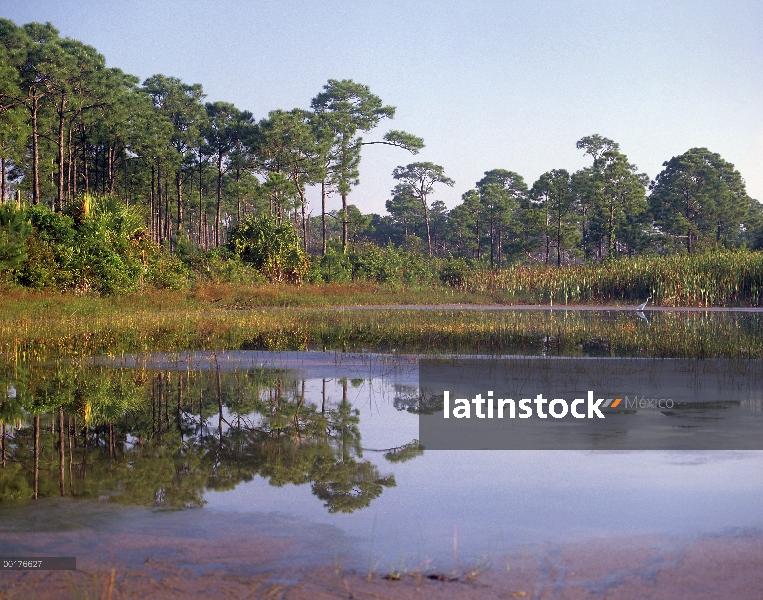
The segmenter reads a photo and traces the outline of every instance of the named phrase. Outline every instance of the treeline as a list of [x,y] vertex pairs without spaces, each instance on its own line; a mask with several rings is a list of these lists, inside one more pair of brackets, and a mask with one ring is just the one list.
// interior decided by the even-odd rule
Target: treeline
[[519,260],[558,265],[625,256],[697,251],[717,246],[763,248],[763,211],[760,203],[747,195],[743,179],[734,166],[705,148],[695,148],[664,163],[664,170],[652,181],[628,161],[616,142],[597,134],[580,139],[576,146],[592,158],[592,165],[574,173],[559,168],[544,173],[530,187],[518,173],[501,169],[487,171],[475,187],[462,195],[463,202],[449,212],[441,201],[426,205],[434,183],[452,184],[437,166],[419,163],[395,170],[396,178],[401,171],[417,171],[416,185],[398,184],[386,206],[390,216],[372,216],[366,234],[382,243],[389,238],[400,244],[413,234],[430,243],[430,252],[468,257],[495,267]]
[[[361,148],[368,144],[386,144],[417,152],[424,144],[418,137],[393,129],[376,141],[364,141],[361,135],[394,116],[395,108],[386,105],[365,86],[349,80],[330,80],[311,102],[311,110],[275,110],[258,122],[251,113],[226,102],[205,102],[201,84],[186,84],[176,78],[156,74],[140,84],[137,78],[105,65],[105,59],[93,48],[73,39],[59,37],[53,25],[32,23],[19,27],[7,20],[0,20],[0,139],[1,201],[8,199],[10,192],[34,205],[44,203],[59,213],[86,194],[117,195],[127,203],[145,205],[151,238],[158,243],[173,246],[184,236],[205,249],[223,246],[229,233],[248,215],[267,212],[280,220],[292,217],[305,243],[309,234],[305,186],[321,184],[323,192],[322,220],[325,225],[325,198],[332,193],[341,195],[346,215],[348,193],[357,182]],[[343,244],[347,245],[348,221],[342,218]],[[326,249],[325,227],[318,251]]]
[[[695,148],[664,163],[664,169],[653,181],[631,164],[616,142],[598,135],[581,138],[576,146],[592,159],[590,166],[572,174],[563,169],[548,170],[529,186],[518,173],[501,169],[490,170],[452,211],[431,197],[438,187],[455,185],[438,164],[417,161],[393,170],[394,185],[385,215],[365,215],[347,200],[358,180],[362,147],[371,144],[385,144],[416,153],[424,146],[421,138],[395,129],[370,142],[362,137],[396,112],[365,86],[350,80],[330,80],[312,100],[309,109],[275,110],[259,121],[249,112],[226,102],[204,102],[203,86],[156,74],[142,82],[116,68],[107,68],[104,57],[92,47],[60,35],[50,23],[19,26],[0,19],[0,202],[48,206],[53,212],[77,217],[87,196],[112,197],[140,210],[149,241],[181,254],[191,246],[205,251],[237,242],[246,251],[251,241],[242,240],[242,231],[264,232],[291,222],[306,257],[360,251],[372,244],[432,256],[455,256],[496,268],[520,261],[559,265],[614,257],[694,251],[713,246],[763,248],[763,214],[760,203],[748,197],[742,177],[732,164],[704,148]],[[321,186],[321,207],[313,211],[306,200],[307,186]],[[332,193],[343,198],[341,211],[326,212],[326,200]],[[267,227],[246,221],[263,217],[276,221]]]

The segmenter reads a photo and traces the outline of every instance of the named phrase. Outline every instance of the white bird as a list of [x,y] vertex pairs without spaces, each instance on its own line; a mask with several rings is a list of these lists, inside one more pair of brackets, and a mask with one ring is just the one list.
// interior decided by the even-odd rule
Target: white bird
[[636,316],[643,320],[648,324],[650,324],[649,320],[648,319],[644,313],[640,311],[638,311],[637,313],[636,311]]
[[647,300],[643,303],[637,306],[636,309],[638,311],[643,311],[647,304],[651,298],[651,296],[648,296]]

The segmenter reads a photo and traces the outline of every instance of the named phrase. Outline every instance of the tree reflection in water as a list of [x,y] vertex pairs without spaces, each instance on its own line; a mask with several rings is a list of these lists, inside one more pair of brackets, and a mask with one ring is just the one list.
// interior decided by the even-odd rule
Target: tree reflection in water
[[[49,368],[15,364],[0,370],[0,390],[14,389],[14,394],[4,393],[0,403],[2,427],[2,468],[0,472],[0,501],[65,495],[164,508],[203,507],[205,490],[228,490],[259,475],[275,486],[308,484],[330,513],[350,512],[366,507],[388,487],[395,486],[394,475],[381,475],[377,466],[363,458],[360,442],[359,413],[347,400],[347,380],[341,380],[343,400],[333,407],[326,404],[325,391],[315,403],[307,400],[304,383],[281,371],[267,370],[240,373],[156,371],[60,364]],[[400,449],[392,449],[385,455],[391,463],[420,455],[417,441]]]

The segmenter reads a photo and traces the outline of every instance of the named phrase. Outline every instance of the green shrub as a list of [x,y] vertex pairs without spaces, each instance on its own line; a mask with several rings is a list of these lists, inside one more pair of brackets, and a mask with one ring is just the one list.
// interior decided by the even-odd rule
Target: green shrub
[[438,266],[440,259],[429,257],[421,252],[416,252],[406,251],[401,253],[403,263],[402,282],[411,285],[418,285],[430,283],[437,280]]
[[31,228],[23,212],[16,209],[12,204],[0,205],[0,275],[20,267],[27,258],[27,248],[26,241]]
[[197,248],[192,253],[186,256],[183,261],[197,278],[208,280],[213,282],[240,283],[254,284],[266,281],[266,277],[250,265],[241,260],[238,256],[226,248],[218,248],[205,251]]
[[459,258],[450,260],[443,265],[439,272],[440,281],[445,284],[455,288],[464,288],[470,268],[465,259]]
[[[33,234],[29,239],[29,250],[27,258],[16,275],[16,280],[23,285],[36,288],[50,287],[77,293],[95,292],[105,294],[134,291],[144,284],[152,261],[156,262],[159,250],[149,239],[143,226],[140,212],[113,197],[86,197],[82,202],[71,205],[67,210],[68,214],[58,214],[41,205],[27,207],[23,212],[33,228]],[[158,279],[172,281],[167,287],[176,287],[178,275],[169,271]],[[161,274],[162,267],[153,269]],[[181,268],[180,279],[184,275]]]
[[273,217],[266,215],[246,217],[231,236],[230,249],[243,261],[249,263],[271,281],[285,281],[300,282],[309,268],[309,259],[295,230],[290,222],[284,220],[280,222]]
[[39,239],[35,236],[31,236],[28,241],[27,248],[27,257],[24,263],[16,275],[17,282],[24,286],[39,289],[50,287],[57,289],[70,278],[68,273],[62,269],[57,260],[53,245],[46,241]]
[[172,289],[182,289],[188,286],[190,279],[190,272],[186,265],[178,258],[162,252],[159,252],[149,263],[146,275],[147,282],[159,288]]
[[375,244],[368,244],[351,254],[350,258],[352,265],[353,279],[365,279],[385,283],[399,281],[404,273],[404,264],[403,257],[391,243],[386,248],[381,248]]
[[59,244],[74,245],[77,237],[77,232],[75,228],[75,221],[70,215],[55,213],[45,206],[41,205],[32,205],[25,208],[25,215],[34,229],[35,238],[42,240]]
[[344,283],[352,280],[353,268],[349,255],[342,252],[340,244],[337,249],[336,244],[329,244],[325,255],[320,258],[320,273],[322,281],[333,283]]

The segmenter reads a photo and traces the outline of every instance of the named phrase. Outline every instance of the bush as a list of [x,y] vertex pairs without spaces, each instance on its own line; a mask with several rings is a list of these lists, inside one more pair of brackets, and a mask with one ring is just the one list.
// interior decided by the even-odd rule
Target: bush
[[254,284],[266,282],[265,276],[248,264],[244,262],[227,248],[218,248],[205,251],[192,245],[189,251],[181,252],[178,244],[176,254],[190,270],[197,279],[202,279],[217,283],[239,283]]
[[469,266],[463,258],[449,260],[440,270],[439,277],[441,282],[455,288],[464,288],[469,270]]
[[296,232],[290,222],[286,221],[279,222],[273,217],[267,215],[246,217],[232,234],[229,248],[243,261],[249,263],[271,281],[290,281],[300,283],[309,268],[309,259]]
[[41,205],[27,206],[24,212],[31,225],[34,229],[35,239],[61,244],[74,245],[77,234],[75,227],[75,221],[70,216],[53,212],[45,206]]
[[310,280],[341,283],[353,280],[367,280],[383,283],[393,283],[415,285],[429,282],[436,279],[438,259],[429,258],[418,252],[412,252],[400,249],[391,244],[382,247],[370,242],[357,245],[351,252],[343,253],[338,243],[330,243],[326,253],[319,261],[319,269],[313,269]]
[[8,204],[0,206],[0,275],[20,267],[27,258],[27,250],[26,241],[31,229],[22,211],[17,210],[14,206]]
[[[92,291],[102,294],[136,291],[144,282],[150,265],[158,261],[159,249],[149,239],[141,223],[141,213],[112,197],[89,197],[67,209],[70,214],[58,214],[41,205],[26,207],[23,212],[33,228],[33,236],[29,237],[27,258],[16,274],[16,280],[23,285],[36,288],[52,287],[65,291],[84,293]],[[154,264],[154,279],[159,272],[159,280],[173,280],[171,287],[175,287],[179,276],[175,273],[161,274],[163,270]],[[177,264],[171,267],[177,271]]]
[[178,258],[159,251],[150,263],[147,272],[147,278],[150,283],[158,288],[175,289],[181,289],[188,286],[190,278],[190,272],[184,263]]
[[350,257],[352,263],[353,279],[368,279],[383,283],[399,281],[404,273],[404,261],[400,254],[391,243],[386,248],[381,248],[375,244],[366,244],[358,251],[353,252]]
[[437,265],[441,259],[430,257],[421,252],[402,252],[401,254],[403,261],[402,281],[409,285],[419,285],[429,283],[436,280],[438,271]]
[[61,268],[58,262],[52,245],[48,242],[33,236],[28,239],[28,253],[27,258],[22,267],[16,274],[17,282],[24,286],[39,289],[50,287],[58,289],[70,279],[69,274]]
[[330,283],[344,283],[352,280],[353,276],[353,266],[351,261],[349,255],[342,252],[340,244],[335,244],[329,243],[326,254],[319,259],[321,280]]

